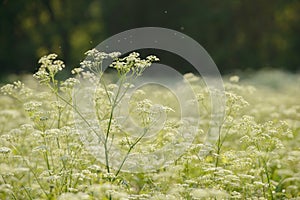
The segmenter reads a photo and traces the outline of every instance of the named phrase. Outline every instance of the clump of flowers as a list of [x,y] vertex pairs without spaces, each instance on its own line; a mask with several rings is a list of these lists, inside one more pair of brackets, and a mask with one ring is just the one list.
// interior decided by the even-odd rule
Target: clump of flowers
[[[205,141],[205,133],[212,125],[210,119],[210,91],[201,83],[202,79],[192,74],[185,74],[184,79],[193,87],[201,116],[197,136],[187,150],[172,161],[152,171],[122,171],[132,167],[134,159],[139,159],[146,165],[154,165],[164,159],[161,154],[153,154],[156,159],[152,164],[143,157],[161,149],[170,154],[177,149],[163,148],[171,143],[180,149],[193,126],[178,119],[178,108],[172,94],[160,88],[138,88],[131,97],[129,94],[134,87],[134,83],[153,62],[160,61],[156,56],[149,56],[142,60],[136,51],[123,58],[119,52],[106,53],[93,49],[86,52],[87,58],[72,70],[73,77],[58,81],[57,76],[65,67],[64,62],[58,59],[56,54],[50,54],[39,59],[40,69],[33,75],[37,85],[26,85],[22,80],[1,87],[0,106],[0,199],[157,199],[294,199],[300,196],[300,151],[299,147],[300,137],[299,130],[300,124],[298,100],[299,94],[289,91],[289,96],[278,95],[278,91],[245,85],[242,77],[233,76],[225,83],[226,113],[222,122],[215,130],[218,137],[215,143],[208,145]],[[110,60],[109,67],[116,72],[117,76],[104,73],[104,64]],[[90,146],[85,146],[85,141],[90,142]],[[98,158],[106,162],[101,163]],[[92,152],[104,152],[96,154]]]

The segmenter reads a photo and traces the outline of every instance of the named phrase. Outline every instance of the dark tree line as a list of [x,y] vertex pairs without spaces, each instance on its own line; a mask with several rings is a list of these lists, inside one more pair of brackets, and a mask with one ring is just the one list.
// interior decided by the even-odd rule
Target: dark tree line
[[300,1],[296,0],[236,0],[232,1],[206,0],[172,0],[161,1],[153,0],[149,1],[135,0],[75,0],[32,0],[22,1],[2,0],[0,7],[0,26],[1,30],[0,37],[0,63],[2,76],[8,73],[15,73],[33,71],[37,69],[37,61],[39,57],[50,52],[56,52],[70,66],[76,66],[84,57],[83,53],[111,35],[133,28],[149,26],[165,27],[183,32],[196,40],[207,50],[222,72],[228,72],[232,70],[249,68],[254,70],[264,67],[282,68],[287,70],[296,71],[300,68]]

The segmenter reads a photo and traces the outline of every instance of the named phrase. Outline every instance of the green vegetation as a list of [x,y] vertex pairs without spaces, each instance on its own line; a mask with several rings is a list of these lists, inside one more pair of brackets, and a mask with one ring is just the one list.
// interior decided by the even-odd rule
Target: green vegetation
[[[0,199],[7,199],[218,199],[292,199],[300,196],[300,123],[299,88],[300,80],[298,75],[287,75],[280,72],[274,73],[276,80],[267,84],[264,79],[267,73],[240,81],[238,76],[231,76],[225,84],[226,106],[226,114],[218,133],[217,142],[211,145],[205,143],[205,134],[210,128],[210,93],[199,78],[190,73],[184,76],[195,92],[201,115],[201,121],[195,139],[184,154],[180,155],[173,162],[149,172],[131,171],[125,172],[123,169],[132,155],[137,157],[144,153],[151,153],[169,143],[183,141],[179,131],[191,128],[178,118],[180,106],[171,92],[165,89],[153,86],[139,88],[129,99],[129,114],[144,132],[132,135],[121,126],[115,114],[124,107],[122,100],[128,98],[127,94],[131,87],[132,80],[139,78],[145,69],[158,59],[152,55],[142,60],[136,52],[124,58],[118,58],[118,53],[105,54],[95,50],[87,51],[88,60],[81,63],[81,67],[71,70],[77,77],[59,81],[55,77],[65,67],[63,62],[57,59],[54,53],[40,59],[41,68],[34,75],[35,80],[24,76],[23,82],[19,81],[1,87],[0,106]],[[94,84],[93,108],[81,109],[74,100],[74,94],[81,94],[79,88],[85,83],[89,83],[85,90],[92,89],[88,86]],[[95,145],[102,148],[104,163],[99,161],[81,138],[85,130],[91,130],[90,134],[99,137]],[[107,58],[115,59],[110,66],[117,71],[118,84],[105,77],[102,71],[102,61]],[[167,113],[167,118],[162,129],[149,139],[145,138],[150,130],[157,125],[157,120],[162,112]],[[112,145],[117,145],[123,154],[113,158]],[[92,109],[97,119],[94,125],[87,116]],[[260,81],[266,85],[250,86],[251,80]],[[209,151],[203,154],[204,149]],[[114,160],[119,159],[119,163]]]

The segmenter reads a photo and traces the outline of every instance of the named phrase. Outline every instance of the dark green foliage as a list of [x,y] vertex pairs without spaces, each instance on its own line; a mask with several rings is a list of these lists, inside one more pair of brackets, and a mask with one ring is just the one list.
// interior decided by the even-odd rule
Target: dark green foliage
[[300,28],[300,2],[292,0],[285,1],[281,0],[271,1],[265,0],[243,1],[239,0],[229,1],[206,0],[202,1],[195,0],[185,1],[181,0],[165,1],[154,0],[150,1],[132,0],[128,1],[114,0],[80,0],[76,1],[42,0],[15,1],[4,0],[0,1],[0,25],[1,29],[0,36],[0,56],[1,76],[12,72],[17,73],[35,71],[38,58],[50,52],[58,52],[66,62],[67,66],[76,67],[82,59],[83,52],[94,47],[99,43],[111,35],[133,28],[149,26],[163,27],[178,30],[190,36],[199,42],[209,53],[216,63],[221,72],[225,73],[233,70],[248,69],[255,70],[262,67],[272,67],[295,71],[299,70],[300,56],[300,42],[299,38]]

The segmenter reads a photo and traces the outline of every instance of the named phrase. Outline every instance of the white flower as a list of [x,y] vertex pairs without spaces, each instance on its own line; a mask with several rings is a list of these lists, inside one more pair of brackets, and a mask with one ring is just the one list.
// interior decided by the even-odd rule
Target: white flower
[[102,171],[102,168],[99,166],[94,164],[94,165],[89,166],[88,169],[94,172],[98,172]]
[[46,83],[50,81],[49,73],[44,70],[40,70],[34,74],[33,77],[37,79],[41,84]]
[[158,61],[159,60],[157,57],[153,56],[149,56],[145,59],[140,59],[139,56],[140,54],[136,52],[132,52],[126,57],[119,59],[116,60],[109,66],[116,69],[120,75],[122,75],[126,74],[131,71],[135,76],[140,76],[145,69],[145,68],[150,66],[152,62]]
[[38,62],[38,63],[45,64],[46,64],[50,61],[48,60],[53,60],[57,58],[57,54],[51,53],[53,54],[50,54],[46,56],[41,57]]
[[12,84],[7,84],[3,86],[2,86],[0,90],[2,94],[3,93],[5,95],[11,95],[13,93],[14,87]]
[[186,73],[188,74],[184,74],[184,79],[187,80],[187,81],[193,83],[191,82],[196,82],[200,80],[200,78],[192,73]]
[[81,62],[80,63],[81,68],[91,68],[93,65],[91,61],[89,60],[85,60]]
[[75,68],[70,72],[73,74],[78,74],[84,70],[81,68]]
[[40,102],[35,101],[31,101],[26,103],[25,102],[24,107],[25,111],[30,112],[28,111],[33,111],[42,106],[42,103]]
[[50,54],[46,56],[43,56],[39,61],[39,62],[41,65],[41,66],[36,74],[33,76],[39,80],[45,80],[46,77],[45,76],[49,75],[53,75],[54,76],[57,72],[63,70],[61,69],[65,68],[64,62],[60,60],[54,60],[58,57],[57,56],[56,54]]
[[7,147],[0,147],[0,153],[5,154],[12,152],[11,151],[11,149]]
[[81,82],[77,79],[73,78],[68,78],[68,79],[64,81],[61,85],[67,88],[73,88],[75,85],[80,83]]
[[151,62],[154,62],[159,61],[159,58],[155,57],[157,56],[151,55],[149,56],[148,56],[145,58]]
[[235,75],[236,76],[232,76],[229,78],[230,82],[234,82],[235,83],[239,82],[240,77]]
[[119,57],[120,55],[121,57],[121,53],[119,52],[113,52],[109,53],[109,56],[113,59],[115,59]]
[[93,48],[94,49],[88,50],[89,51],[85,52],[85,55],[90,56],[96,55],[99,51],[97,49]]

